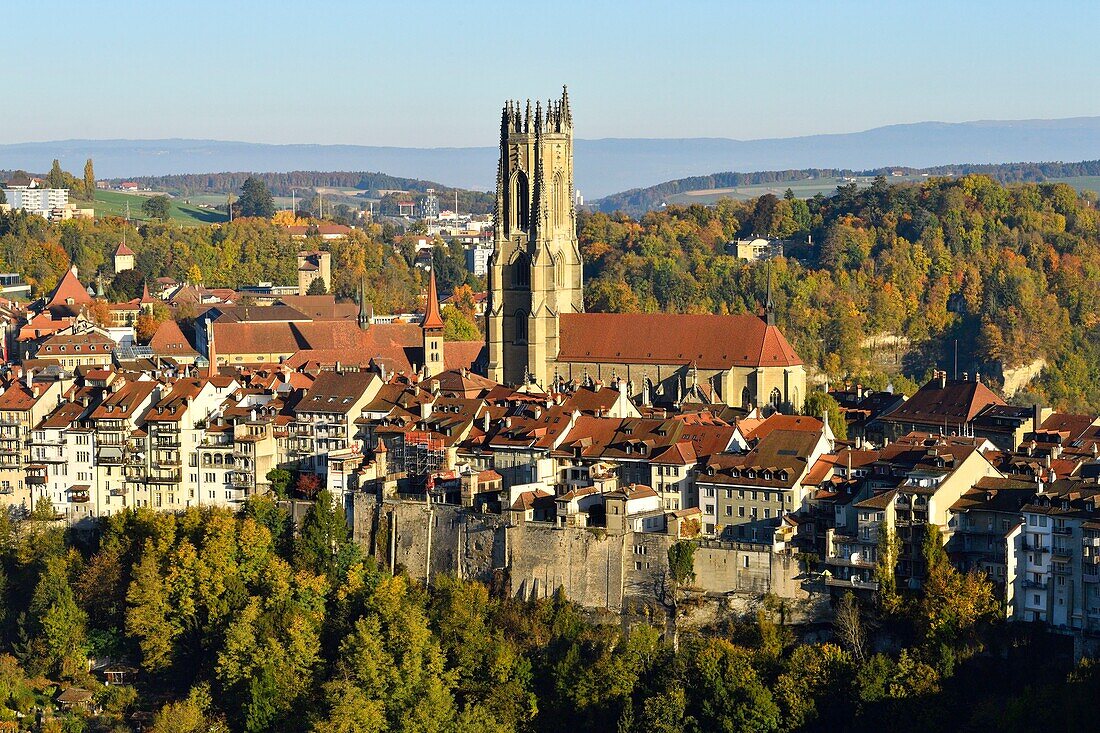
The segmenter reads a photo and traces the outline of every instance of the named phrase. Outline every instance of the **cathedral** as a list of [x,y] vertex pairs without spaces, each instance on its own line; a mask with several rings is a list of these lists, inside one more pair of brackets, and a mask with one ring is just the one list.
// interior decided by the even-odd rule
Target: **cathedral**
[[488,378],[507,384],[530,384],[545,390],[568,381],[615,383],[639,404],[699,402],[792,411],[800,409],[806,393],[806,374],[802,362],[774,323],[770,300],[763,316],[584,313],[582,261],[577,238],[573,182],[573,119],[566,89],[559,100],[525,105],[510,101],[503,107],[497,180],[494,249],[489,266],[489,299],[486,337]]

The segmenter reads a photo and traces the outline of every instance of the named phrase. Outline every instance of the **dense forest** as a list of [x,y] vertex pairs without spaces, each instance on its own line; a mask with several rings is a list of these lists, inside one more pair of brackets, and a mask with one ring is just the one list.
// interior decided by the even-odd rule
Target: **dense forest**
[[[750,202],[721,201],[715,206],[669,207],[636,220],[624,215],[592,214],[581,217],[578,230],[586,265],[586,306],[592,310],[623,311],[733,312],[758,311],[763,305],[769,267],[743,262],[727,253],[726,243],[736,236],[759,235],[792,239],[794,244],[770,266],[778,321],[805,361],[833,380],[855,379],[882,389],[889,382],[908,391],[934,368],[951,368],[957,342],[960,370],[981,372],[996,382],[1003,371],[1044,358],[1047,366],[1033,392],[1016,396],[1024,403],[1036,399],[1066,409],[1100,412],[1100,238],[1100,217],[1094,196],[1080,196],[1066,184],[999,184],[986,176],[970,176],[891,186],[880,176],[870,188],[841,187],[834,196],[802,200],[768,195]],[[883,363],[867,346],[876,339],[897,343],[896,364]]]
[[1052,162],[1038,163],[964,164],[917,168],[901,166],[861,171],[846,169],[809,169],[744,173],[728,172],[678,179],[643,188],[638,188],[610,195],[592,202],[593,209],[607,213],[619,211],[637,215],[659,207],[669,196],[694,191],[759,185],[788,183],[818,178],[887,176],[896,171],[905,175],[956,176],[977,174],[988,176],[1001,183],[1043,182],[1048,179],[1084,176],[1100,176],[1100,160],[1071,163]]
[[[936,542],[925,543],[928,580],[922,593],[886,591],[878,604],[839,597],[835,622],[811,629],[790,626],[787,604],[766,596],[747,612],[724,611],[701,628],[681,619],[677,644],[671,642],[665,609],[638,605],[626,619],[582,610],[560,597],[531,602],[511,597],[505,577],[488,586],[439,575],[429,588],[382,568],[351,541],[343,515],[324,491],[295,533],[286,512],[268,497],[251,497],[236,516],[221,508],[164,514],[141,509],[106,518],[93,534],[74,534],[54,525],[47,506],[15,524],[0,515],[0,717],[24,729],[50,731],[127,731],[140,720],[154,733],[199,733],[204,731],[441,732],[600,730],[633,733],[819,731],[1035,730],[1039,724],[1058,730],[1088,728],[1100,675],[1088,661],[1073,669],[1065,647],[1035,631],[998,622],[991,588],[983,576],[957,574]],[[86,659],[134,666],[130,684],[104,686]],[[94,693],[94,707],[59,710],[51,701],[72,684]],[[674,546],[689,583],[693,552],[684,544]]]
[[[596,311],[755,312],[763,306],[770,270],[778,322],[816,376],[910,391],[935,368],[953,368],[957,342],[959,371],[979,371],[996,385],[1006,370],[1045,360],[1041,378],[1014,399],[1024,403],[1035,400],[1068,410],[1100,412],[1100,224],[1096,201],[1064,184],[1000,184],[987,177],[976,175],[908,184],[889,184],[881,177],[869,188],[841,187],[835,195],[804,200],[769,195],[747,202],[724,200],[713,206],[675,206],[635,219],[622,214],[580,213],[578,227],[586,274],[586,308]],[[293,282],[296,251],[314,246],[332,251],[335,294],[352,298],[362,277],[377,313],[418,310],[424,281],[410,244],[390,225],[355,230],[346,241],[292,240],[284,229],[265,220],[243,218],[230,224],[185,228],[167,223],[149,223],[135,229],[117,218],[49,224],[38,218],[17,213],[0,217],[0,269],[22,274],[38,293],[49,292],[72,259],[88,283],[98,271],[110,276],[110,256],[124,236],[137,255],[137,270],[148,278],[163,277],[227,288],[260,281]],[[738,261],[726,248],[732,238],[754,234],[786,238],[795,243],[769,266]],[[437,244],[434,259],[444,295],[463,283],[477,289],[485,284],[466,273],[461,246]]]

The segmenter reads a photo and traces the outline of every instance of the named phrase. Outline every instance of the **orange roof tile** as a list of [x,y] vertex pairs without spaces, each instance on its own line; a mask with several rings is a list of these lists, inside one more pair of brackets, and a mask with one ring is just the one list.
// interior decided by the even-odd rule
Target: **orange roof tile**
[[613,314],[609,313],[569,313],[560,315],[560,348],[558,360],[566,362],[662,364],[694,364],[700,368],[722,369],[734,366],[795,366],[803,363],[777,327],[767,325],[760,317],[745,314],[732,316],[652,313]]

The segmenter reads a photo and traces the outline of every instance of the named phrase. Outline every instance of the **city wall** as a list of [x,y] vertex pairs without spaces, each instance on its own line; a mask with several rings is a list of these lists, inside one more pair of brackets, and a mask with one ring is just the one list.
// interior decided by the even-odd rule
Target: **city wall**
[[[529,599],[550,597],[560,588],[569,599],[589,608],[620,612],[659,608],[666,588],[667,551],[674,538],[665,534],[632,532],[612,534],[601,528],[559,528],[547,523],[526,522],[512,523],[508,516],[484,514],[462,507],[401,500],[380,502],[368,494],[355,495],[352,516],[353,538],[384,564],[424,582],[441,573],[482,581],[516,596]],[[695,587],[714,605],[742,611],[763,594],[772,593],[788,600],[806,601],[809,597],[802,585],[797,561],[785,554],[775,554],[760,545],[700,541],[695,554]]]

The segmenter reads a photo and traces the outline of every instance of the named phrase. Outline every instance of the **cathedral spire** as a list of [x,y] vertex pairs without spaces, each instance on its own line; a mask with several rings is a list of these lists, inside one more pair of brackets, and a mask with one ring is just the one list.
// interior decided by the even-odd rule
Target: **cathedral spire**
[[567,86],[563,84],[563,90],[561,104],[563,120],[563,125],[567,127],[572,127],[572,119],[568,95]]
[[527,100],[526,111],[524,121],[523,132],[527,133],[532,131],[531,123],[532,121],[532,111],[530,99]]
[[772,298],[772,265],[770,257],[767,262],[767,285],[764,320],[768,326],[775,326],[775,319],[774,308]]

